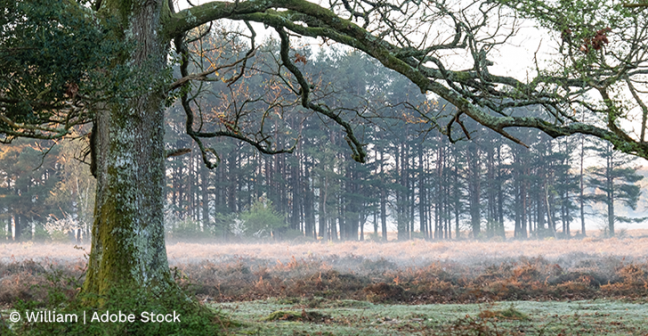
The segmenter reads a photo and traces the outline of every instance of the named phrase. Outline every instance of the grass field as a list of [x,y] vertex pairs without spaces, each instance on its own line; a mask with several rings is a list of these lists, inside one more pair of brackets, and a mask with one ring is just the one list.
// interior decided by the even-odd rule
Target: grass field
[[[333,256],[342,257],[351,255],[371,259],[385,258],[403,265],[410,264],[427,263],[431,261],[453,261],[469,263],[510,258],[541,256],[546,259],[562,258],[571,254],[585,254],[597,257],[615,256],[645,261],[648,256],[648,236],[604,239],[589,237],[584,239],[560,240],[551,239],[540,240],[474,241],[428,241],[416,239],[411,241],[382,243],[369,241],[336,243],[324,242],[229,243],[211,242],[192,243],[180,242],[171,242],[167,244],[167,252],[171,264],[182,264],[208,261],[221,261],[235,256],[285,262],[293,258],[326,259]],[[31,242],[23,243],[0,243],[0,262],[28,260],[43,261],[47,259],[54,262],[84,260],[84,254],[90,250],[90,245],[82,245],[76,249],[74,244],[35,244]]]
[[[233,318],[244,323],[244,328],[229,330],[231,334],[266,335],[644,335],[648,334],[648,307],[643,303],[597,300],[592,301],[548,302],[518,301],[480,304],[387,305],[348,300],[308,300],[293,303],[274,299],[260,301],[217,304],[219,309]],[[269,315],[275,319],[268,320]]]
[[[169,259],[179,282],[200,300],[242,322],[243,327],[227,330],[231,334],[266,335],[522,335],[648,335],[648,237],[626,237],[609,239],[588,238],[579,240],[477,241],[432,242],[420,240],[383,243],[373,242],[231,243],[172,243],[168,245]],[[76,247],[72,244],[52,244],[10,243],[0,245],[0,309],[9,310],[18,299],[47,302],[47,295],[43,288],[58,286],[71,296],[77,292],[64,279],[83,279],[87,246]]]

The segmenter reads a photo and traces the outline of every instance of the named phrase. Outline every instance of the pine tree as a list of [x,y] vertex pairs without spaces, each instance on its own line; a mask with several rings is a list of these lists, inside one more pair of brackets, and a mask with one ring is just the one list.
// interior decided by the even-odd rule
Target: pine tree
[[622,216],[616,215],[615,209],[615,205],[619,202],[634,210],[636,209],[638,200],[641,193],[640,187],[636,183],[644,178],[636,172],[638,168],[629,166],[634,160],[626,155],[619,153],[614,150],[612,145],[608,143],[604,144],[599,144],[599,146],[594,146],[590,149],[595,151],[600,159],[604,160],[604,166],[595,167],[591,171],[591,176],[587,181],[588,186],[595,189],[593,194],[589,196],[589,200],[598,203],[603,203],[606,207],[607,234],[610,236],[615,236],[615,223],[620,222],[641,222],[648,218],[629,218]]

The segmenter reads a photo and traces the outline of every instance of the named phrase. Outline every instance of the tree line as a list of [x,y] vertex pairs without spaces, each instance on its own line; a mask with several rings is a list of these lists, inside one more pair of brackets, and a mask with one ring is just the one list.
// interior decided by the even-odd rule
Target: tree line
[[[644,220],[617,215],[620,204],[635,210],[641,193],[637,162],[615,151],[611,145],[582,136],[554,139],[537,130],[520,128],[509,132],[527,146],[518,145],[475,123],[461,123],[464,133],[449,138],[428,125],[430,116],[443,120],[455,114],[454,107],[443,100],[422,95],[416,86],[395,72],[376,66],[372,60],[360,53],[339,49],[327,53],[306,48],[300,49],[304,71],[329,91],[321,92],[321,100],[330,106],[356,108],[340,112],[356,122],[355,131],[368,143],[366,164],[355,162],[341,128],[312,114],[273,112],[266,122],[282,121],[274,129],[276,141],[294,145],[293,154],[265,155],[249,144],[228,138],[214,139],[211,145],[219,149],[220,163],[215,169],[206,168],[196,143],[185,133],[185,122],[178,103],[167,111],[166,137],[167,149],[187,148],[185,155],[170,156],[167,160],[165,193],[167,230],[175,237],[199,237],[205,233],[225,239],[241,236],[340,240],[387,239],[388,232],[396,232],[398,239],[422,238],[429,239],[484,238],[505,237],[505,224],[512,224],[515,238],[586,236],[587,213],[595,203],[602,203],[607,233],[614,236],[616,223]],[[10,239],[44,239],[62,231],[69,236],[88,237],[94,200],[94,181],[84,161],[84,148],[89,140],[88,134],[61,143],[20,140],[1,148],[0,169],[2,176],[0,206],[1,234]],[[211,83],[207,90],[225,93],[207,97],[196,103],[202,110],[201,118],[223,118],[223,113],[242,97],[249,101],[270,95],[281,96],[284,89],[272,90],[271,76],[257,75],[243,79],[233,87],[223,82]],[[521,115],[535,113],[529,109],[519,109]],[[299,106],[286,106],[282,109],[299,110]]]

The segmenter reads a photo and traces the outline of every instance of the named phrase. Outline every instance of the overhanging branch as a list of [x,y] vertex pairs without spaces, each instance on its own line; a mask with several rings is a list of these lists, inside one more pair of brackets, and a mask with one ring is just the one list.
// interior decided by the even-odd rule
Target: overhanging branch
[[[441,4],[411,3],[412,7],[421,6],[436,7],[439,16],[449,17],[455,26],[455,33],[448,43],[417,47],[403,34],[397,34],[398,20],[389,17],[387,10],[400,11],[404,22],[410,22],[413,14],[404,11],[404,7],[393,5],[378,15],[387,25],[382,32],[367,24],[369,18],[364,14],[375,10],[379,6],[368,1],[343,2],[339,5],[353,18],[366,21],[363,26],[342,18],[331,10],[304,0],[272,0],[265,2],[248,1],[231,3],[212,2],[183,11],[171,17],[167,32],[172,36],[207,22],[223,18],[257,22],[273,27],[279,32],[282,44],[281,56],[283,64],[296,78],[301,88],[302,106],[328,116],[344,127],[348,134],[351,129],[336,120],[337,116],[324,106],[314,104],[308,100],[309,86],[299,70],[288,57],[289,43],[286,30],[305,36],[326,38],[359,49],[376,59],[384,66],[400,73],[418,86],[423,93],[432,92],[452,103],[463,114],[519,144],[524,144],[506,132],[505,128],[524,127],[540,129],[554,138],[574,134],[587,134],[610,141],[621,151],[648,158],[648,149],[644,143],[633,138],[617,126],[616,119],[624,114],[617,111],[616,102],[600,108],[584,99],[583,95],[595,88],[607,88],[615,83],[644,70],[638,65],[646,60],[620,59],[622,65],[615,67],[601,61],[599,67],[584,68],[569,74],[550,73],[539,71],[537,76],[524,82],[512,77],[492,74],[488,71],[489,62],[484,51],[503,42],[476,36],[480,29],[488,26],[488,15],[499,6],[490,3],[481,9],[481,16],[472,25],[464,14],[455,16]],[[440,50],[469,51],[475,65],[467,71],[446,69],[436,51]],[[607,127],[578,123],[572,113],[572,105],[581,106],[594,113],[608,113],[612,118]],[[542,107],[543,116],[523,117],[512,116],[508,111],[514,108],[534,105]],[[355,157],[362,158],[361,143],[349,136]],[[460,122],[456,122],[465,134],[469,134]],[[384,39],[388,35],[394,38],[390,41]],[[604,97],[606,103],[612,100]],[[632,44],[641,46],[642,42]]]

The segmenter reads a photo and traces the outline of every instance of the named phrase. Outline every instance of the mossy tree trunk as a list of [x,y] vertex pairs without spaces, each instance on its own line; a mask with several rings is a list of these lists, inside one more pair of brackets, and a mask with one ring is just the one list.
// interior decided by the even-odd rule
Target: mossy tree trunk
[[[141,293],[166,291],[173,285],[168,264],[164,237],[163,212],[165,167],[164,156],[164,90],[161,85],[151,84],[133,98],[111,106],[97,113],[95,141],[97,187],[94,224],[92,231],[92,248],[83,292],[94,297],[106,297],[116,286]],[[123,38],[135,43],[132,53],[123,59],[126,64],[139,73],[146,74],[146,79],[154,83],[162,78],[165,70],[168,44],[160,34],[160,17],[165,4],[161,1],[106,1],[100,12],[107,16],[118,16],[123,24]]]

